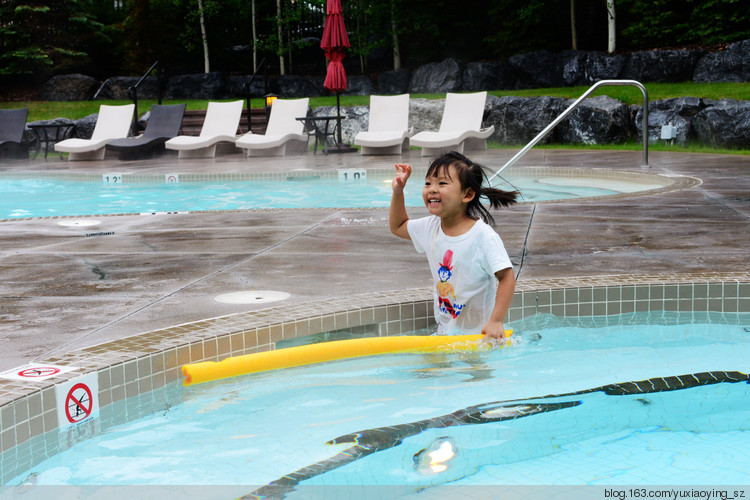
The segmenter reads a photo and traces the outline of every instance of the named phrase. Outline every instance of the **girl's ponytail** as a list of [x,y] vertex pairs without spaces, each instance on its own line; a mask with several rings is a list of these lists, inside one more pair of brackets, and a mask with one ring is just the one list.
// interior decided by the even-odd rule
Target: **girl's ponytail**
[[476,193],[474,197],[469,203],[467,209],[467,215],[473,218],[478,217],[488,224],[494,224],[494,219],[488,209],[481,201],[482,196],[488,200],[491,208],[496,209],[509,206],[517,201],[519,191],[507,191],[497,188],[489,187],[485,167],[470,160],[461,154],[454,151],[446,154],[434,160],[428,169],[427,176],[435,175],[443,173],[450,174],[449,166],[455,168],[460,183],[463,189],[471,188]]

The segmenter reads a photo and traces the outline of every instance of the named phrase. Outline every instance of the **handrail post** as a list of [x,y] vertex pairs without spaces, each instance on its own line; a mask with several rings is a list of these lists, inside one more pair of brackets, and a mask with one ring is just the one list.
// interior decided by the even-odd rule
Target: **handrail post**
[[556,126],[579,106],[581,102],[585,99],[598,88],[605,85],[616,86],[620,86],[629,85],[638,87],[642,92],[644,101],[642,118],[643,152],[641,168],[648,168],[648,95],[645,86],[639,82],[634,80],[603,80],[596,83],[592,86],[580,97],[556,118],[515,155],[491,176],[488,180],[489,183],[506,168],[512,165],[517,161],[542,139]]
[[251,116],[251,104],[252,92],[251,88],[253,81],[254,81],[259,70],[264,69],[265,73],[264,89],[266,90],[265,94],[267,94],[267,66],[265,56],[256,67],[256,69],[248,81],[247,80],[243,86],[243,90],[247,104],[247,114],[246,118],[247,120],[248,132],[252,131],[251,125],[252,121]]
[[[133,86],[129,87],[127,92],[129,97],[133,100],[134,106],[134,114],[133,121],[134,131],[138,130],[138,102],[137,92],[138,88],[151,72],[159,63],[158,59],[143,75]],[[160,98],[158,103],[161,103]]]

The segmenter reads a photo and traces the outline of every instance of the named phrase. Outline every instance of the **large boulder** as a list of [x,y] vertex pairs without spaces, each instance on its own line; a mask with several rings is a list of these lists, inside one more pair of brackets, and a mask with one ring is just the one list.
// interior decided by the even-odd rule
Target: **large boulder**
[[516,71],[519,77],[519,88],[530,88],[559,87],[564,85],[561,56],[545,50],[540,50],[532,52],[516,55],[509,58],[508,62]]
[[78,120],[76,120],[76,123],[73,136],[76,138],[87,139],[91,139],[98,117],[98,113],[94,113]]
[[290,75],[281,75],[276,82],[276,92],[283,98],[319,97],[324,95],[328,95],[328,91],[323,86],[324,80],[323,76],[310,77]]
[[477,91],[501,89],[514,89],[519,87],[519,77],[515,68],[506,61],[480,61],[466,64],[463,73],[463,91]]
[[[341,123],[342,135],[342,142],[346,144],[351,144],[356,134],[368,128],[369,110],[368,106],[341,107],[341,113],[344,118]],[[312,112],[312,116],[335,116],[337,113],[337,108],[334,106],[322,106],[315,108]],[[334,123],[332,121],[329,126],[333,127]],[[331,132],[333,132],[334,128],[331,128]]]
[[571,51],[562,52],[562,77],[565,85],[574,86],[582,86],[591,85],[601,80],[618,79],[623,70],[626,58],[623,54],[608,54],[599,52],[587,51]]
[[266,85],[263,77],[257,77],[253,80],[251,75],[241,75],[239,76],[229,76],[226,80],[225,97],[230,98],[240,97],[244,98],[248,96],[248,94],[252,97],[258,98],[263,97],[266,93],[270,93],[270,89],[266,89]]
[[[506,96],[500,97],[488,96],[486,107],[488,111],[484,123],[485,127],[492,125],[496,128],[491,139],[506,144],[526,144],[531,140],[557,117],[562,112],[566,109],[566,99],[553,97],[527,97]],[[551,142],[555,137],[556,130],[554,129],[542,141],[542,143]]]
[[212,73],[190,74],[172,76],[169,80],[165,96],[165,98],[170,100],[179,99],[220,99],[225,96],[226,80],[224,74],[220,72],[210,72]]
[[412,76],[412,71],[408,69],[398,69],[400,70],[386,71],[378,76],[378,94],[385,95],[395,95],[407,93],[409,92],[409,86]]
[[629,54],[624,68],[621,77],[625,79],[631,79],[643,82],[652,82],[671,83],[688,81],[692,79],[697,62],[705,54],[705,50],[679,49],[640,51]]
[[41,93],[41,99],[48,101],[82,101],[91,99],[99,85],[98,81],[92,77],[80,74],[66,74],[51,77],[43,86]]
[[[634,131],[631,124],[629,107],[621,101],[605,96],[599,96],[582,100],[580,105],[558,124],[557,136],[563,143],[592,144],[601,144],[624,143],[633,135]],[[575,101],[569,100],[566,104],[566,108]]]
[[[655,143],[661,140],[661,134],[662,126],[670,124],[675,127],[676,135],[674,142],[681,145],[689,144],[692,133],[692,119],[707,106],[701,99],[692,97],[682,97],[678,98],[653,101],[649,103],[648,124],[648,143]],[[639,106],[634,118],[634,124],[637,130],[636,136],[638,141],[642,141],[642,130],[643,108]]]
[[455,59],[450,58],[441,62],[428,64],[419,67],[413,72],[409,88],[409,93],[436,93],[457,92],[463,90],[463,64]]
[[698,82],[745,82],[750,81],[750,40],[746,40],[731,44],[724,50],[707,54],[697,62],[693,76],[693,81]]
[[375,93],[375,87],[370,78],[364,75],[352,75],[347,77],[347,89],[341,93],[343,94],[350,95],[371,95]]
[[750,101],[740,101],[725,99],[720,101],[711,101],[707,107],[696,114],[692,121],[692,127],[700,142],[715,147],[720,147],[732,149],[750,149]]
[[409,104],[409,126],[414,128],[415,132],[426,131],[438,131],[440,127],[445,103],[444,99],[433,99],[411,98]]

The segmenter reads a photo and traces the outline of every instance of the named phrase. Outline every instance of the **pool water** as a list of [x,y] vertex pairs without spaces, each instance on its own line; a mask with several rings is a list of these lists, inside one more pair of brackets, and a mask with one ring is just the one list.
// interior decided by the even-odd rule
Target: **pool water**
[[[391,193],[391,179],[373,176],[357,182],[341,182],[338,178],[306,177],[290,177],[286,180],[229,181],[225,182],[120,182],[112,183],[58,179],[49,177],[34,179],[0,179],[0,190],[3,194],[0,204],[0,219],[54,216],[100,215],[107,214],[258,209],[345,207],[389,207]],[[524,201],[543,201],[616,194],[660,187],[662,185],[601,179],[576,179],[548,176],[529,177],[509,175],[497,186],[506,189],[520,189]],[[409,183],[405,192],[408,206],[423,206],[421,195],[422,182]]]
[[[118,425],[102,425],[102,432],[46,460],[8,484],[20,484],[30,473],[38,485],[216,484],[249,485],[247,493],[296,472],[307,474],[299,485],[398,485],[407,487],[405,494],[440,485],[618,485],[714,485],[747,484],[750,468],[750,387],[747,382],[726,382],[666,392],[612,395],[600,389],[617,383],[705,372],[746,372],[750,345],[750,314],[704,314],[653,313],[563,320],[543,314],[512,324],[516,331],[511,346],[479,353],[404,354],[369,357],[251,375],[183,388],[174,384],[157,392],[144,417]],[[375,435],[378,450],[355,460],[344,460],[357,444],[345,439],[325,444],[350,433],[360,433],[359,444],[366,448]],[[124,400],[102,409],[110,415],[134,414],[134,401]],[[472,423],[466,415],[477,409],[497,420]],[[449,459],[435,467],[427,457],[446,452]],[[457,425],[430,424],[452,421]]]

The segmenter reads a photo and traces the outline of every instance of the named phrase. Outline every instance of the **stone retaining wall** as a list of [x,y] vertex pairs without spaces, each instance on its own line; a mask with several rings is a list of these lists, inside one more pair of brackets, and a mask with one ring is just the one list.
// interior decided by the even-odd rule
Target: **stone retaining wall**
[[[385,72],[374,81],[364,75],[349,75],[347,94],[356,95],[415,93],[435,93],[589,85],[604,79],[630,79],[642,82],[750,82],[750,39],[731,44],[721,51],[709,53],[699,49],[657,50],[618,54],[571,50],[558,53],[539,51],[517,55],[502,61],[462,62],[451,58],[414,69]],[[714,101],[690,97],[649,102],[648,136],[651,143],[660,141],[662,125],[672,124],[675,128],[673,143],[684,145],[694,141],[716,147],[750,149],[750,101],[721,100]],[[549,135],[545,141],[554,143],[607,144],[642,139],[642,106],[629,106],[608,97],[589,98]],[[551,97],[501,97],[489,96],[485,110],[484,126],[495,126],[494,140],[504,144],[525,144],[571,104],[571,100]],[[244,95],[261,96],[267,91],[261,77],[252,81],[250,76],[230,76],[215,73],[173,76],[161,86],[165,99],[226,99]],[[42,95],[49,100],[79,100],[94,97],[127,100],[129,87],[137,81],[137,77],[112,77],[101,83],[84,75],[58,75],[46,84]],[[323,87],[323,76],[283,75],[271,81],[269,90],[284,98],[311,97],[329,95]],[[438,130],[444,101],[412,98],[409,121],[416,131]],[[345,140],[350,142],[358,131],[367,129],[368,109],[360,106],[344,108],[348,118],[344,127]],[[159,87],[156,77],[146,78],[139,92],[139,98],[156,98]],[[91,127],[78,127],[77,136],[85,137]],[[332,112],[330,108],[317,108],[316,114]]]
[[[624,54],[569,50],[557,53],[541,50],[513,56],[505,60],[465,62],[450,58],[411,69],[383,72],[375,81],[364,75],[348,75],[348,89],[345,94],[355,95],[417,93],[438,93],[485,90],[519,89],[590,85],[603,79],[631,79],[646,83],[653,82],[672,83],[689,81],[698,82],[750,82],[750,39],[731,44],[721,51],[709,52],[699,49],[672,49],[641,51]],[[166,99],[223,99],[246,95],[245,84],[250,82],[251,76],[231,76],[218,72],[203,74],[177,75],[164,82],[163,94]],[[129,99],[127,89],[138,81],[138,77],[114,76],[101,83],[84,75],[57,75],[45,84],[42,95],[45,100],[79,100],[95,97],[105,99]],[[271,79],[269,90],[284,97],[312,97],[329,95],[323,87],[324,75],[314,76],[285,75]],[[159,87],[155,76],[146,79],[139,90],[140,98],[156,98]],[[256,78],[249,86],[250,94],[260,97],[267,91],[262,78]]]
[[[676,129],[676,136],[670,143],[684,145],[695,142],[721,148],[738,149],[750,149],[750,101],[725,100],[717,101],[687,97],[649,102],[648,131],[649,143],[665,142],[660,138],[663,125],[672,124]],[[606,96],[586,99],[544,139],[542,143],[573,144],[614,144],[642,140],[642,106],[631,106]],[[509,145],[525,145],[570,105],[574,100],[551,97],[498,97],[489,95],[487,99],[482,127],[494,126],[495,130],[490,140]],[[445,100],[411,98],[410,103],[410,125],[417,131],[439,129]],[[367,106],[342,107],[342,113],[348,117],[342,124],[342,135],[345,142],[351,143],[358,131],[367,130],[369,111]],[[335,114],[335,107],[319,107],[314,110],[315,115]]]

